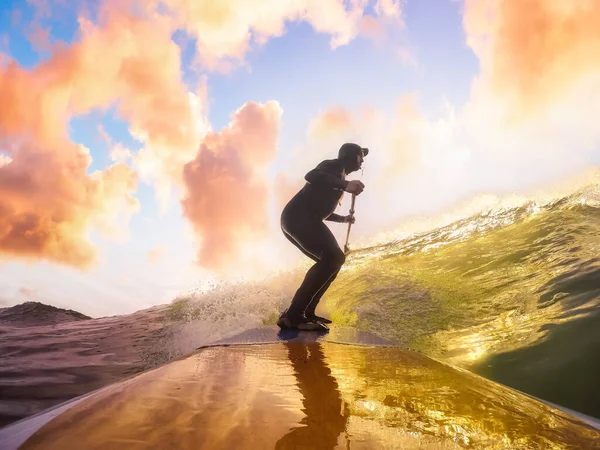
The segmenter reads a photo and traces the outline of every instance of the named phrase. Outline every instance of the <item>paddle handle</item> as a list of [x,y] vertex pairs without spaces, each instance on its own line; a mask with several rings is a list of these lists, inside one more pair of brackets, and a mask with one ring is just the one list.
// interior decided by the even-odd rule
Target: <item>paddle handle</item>
[[[347,230],[346,241],[344,247],[344,253],[348,255],[349,249],[348,245],[349,239],[350,231],[352,223],[350,222],[349,221]],[[352,194],[351,207],[349,212],[351,219],[354,215],[355,209],[355,204],[356,194]]]

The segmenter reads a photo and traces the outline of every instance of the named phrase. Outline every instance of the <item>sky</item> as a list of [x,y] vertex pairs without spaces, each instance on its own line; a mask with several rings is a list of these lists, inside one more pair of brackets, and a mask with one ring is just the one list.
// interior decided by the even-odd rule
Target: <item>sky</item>
[[[276,0],[77,0],[2,0],[0,14],[0,307],[35,300],[97,316],[127,313],[170,301],[182,292],[225,280],[256,280],[307,262],[283,236],[278,225],[282,207],[304,183],[304,174],[323,160],[335,158],[342,143],[355,142],[370,149],[362,171],[347,176],[364,182],[366,189],[357,199],[351,246],[369,245],[434,225],[437,219],[485,209],[511,199],[575,189],[598,180],[600,129],[595,118],[600,117],[600,78],[600,3],[592,0]],[[347,226],[328,223],[342,246]],[[346,195],[337,213],[347,214],[350,195]]]

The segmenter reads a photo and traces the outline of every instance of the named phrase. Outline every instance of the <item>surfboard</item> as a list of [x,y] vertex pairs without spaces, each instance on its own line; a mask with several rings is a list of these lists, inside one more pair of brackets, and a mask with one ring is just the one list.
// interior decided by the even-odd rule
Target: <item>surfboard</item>
[[378,346],[391,346],[396,345],[391,341],[368,332],[349,327],[330,325],[328,332],[304,331],[289,329],[281,329],[276,326],[265,326],[244,331],[236,335],[218,341],[210,346],[221,345],[259,344],[285,342],[300,342],[304,343],[325,342],[331,342],[343,344],[365,345]]
[[247,331],[199,349],[194,354],[102,389],[60,407],[0,430],[0,448],[45,449],[155,448],[200,449],[313,449],[508,448],[600,448],[600,431],[562,411],[507,387],[427,357],[421,353],[398,347],[377,336],[355,330],[334,327],[327,333],[281,331],[275,327],[264,327]]

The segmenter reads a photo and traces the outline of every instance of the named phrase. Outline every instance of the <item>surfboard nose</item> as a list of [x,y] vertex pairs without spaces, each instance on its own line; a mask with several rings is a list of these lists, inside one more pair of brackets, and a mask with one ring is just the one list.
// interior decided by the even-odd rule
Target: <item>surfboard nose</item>
[[300,340],[268,343],[226,344],[202,349],[196,354],[106,388],[76,404],[42,427],[22,445],[22,449],[121,448],[234,449],[357,448],[487,448],[506,444],[504,448],[539,448],[540,441],[561,448],[599,448],[600,432],[560,411],[506,387],[431,359],[419,353],[388,346],[341,344],[323,339],[313,342]]

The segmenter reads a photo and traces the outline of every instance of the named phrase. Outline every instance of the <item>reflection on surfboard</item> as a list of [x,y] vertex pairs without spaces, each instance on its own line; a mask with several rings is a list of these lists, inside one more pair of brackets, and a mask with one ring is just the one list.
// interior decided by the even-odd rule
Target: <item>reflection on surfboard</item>
[[316,448],[327,450],[336,448],[339,436],[344,432],[349,417],[348,406],[343,400],[335,378],[331,375],[331,371],[325,362],[325,357],[320,343],[308,346],[301,343],[285,342],[290,362],[294,370],[298,388],[303,398],[303,410],[305,417],[291,431],[278,441],[275,447],[278,450],[286,450],[306,448]]

